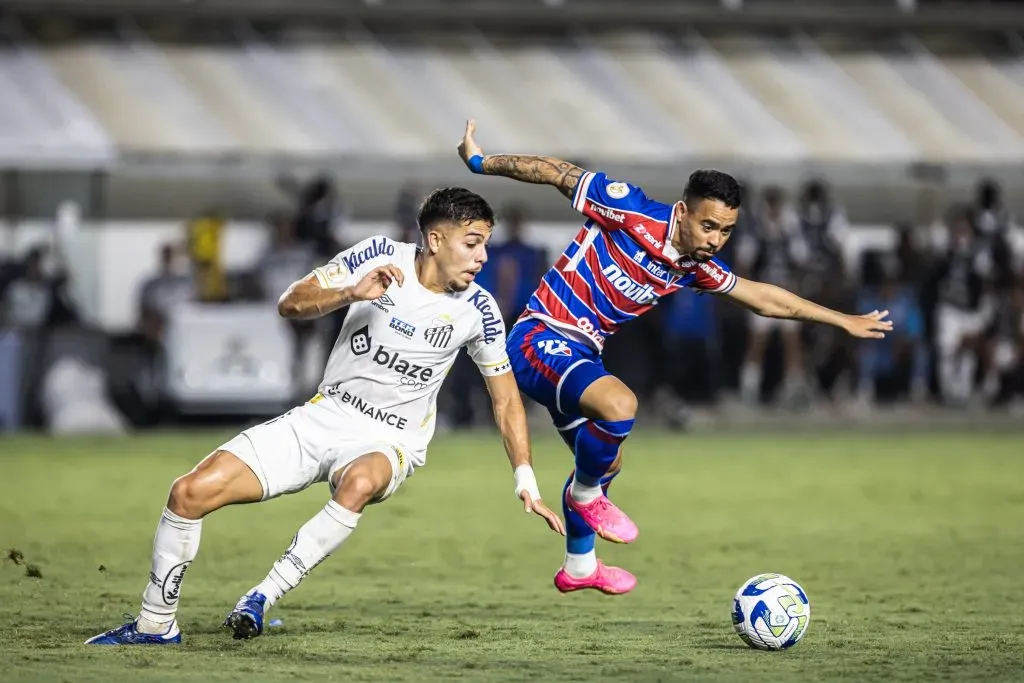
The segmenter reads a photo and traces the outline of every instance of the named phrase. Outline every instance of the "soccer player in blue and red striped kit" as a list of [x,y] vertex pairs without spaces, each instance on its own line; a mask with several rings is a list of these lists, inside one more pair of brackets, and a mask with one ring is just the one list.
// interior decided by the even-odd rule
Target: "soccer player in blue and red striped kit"
[[733,177],[714,170],[698,170],[690,176],[680,201],[670,205],[648,198],[639,187],[594,173],[554,157],[527,155],[485,155],[474,139],[475,122],[470,120],[459,148],[461,158],[474,173],[507,177],[524,182],[555,186],[587,220],[543,279],[507,338],[507,349],[520,390],[547,408],[557,429],[575,456],[575,468],[566,483],[562,501],[568,538],[565,560],[555,577],[555,585],[562,593],[588,588],[619,595],[635,588],[636,578],[626,570],[602,564],[595,555],[595,534],[611,542],[630,543],[638,537],[637,525],[607,497],[608,487],[621,468],[621,446],[632,430],[638,403],[632,391],[604,368],[600,354],[606,339],[624,324],[649,310],[662,298],[684,287],[727,297],[763,316],[826,323],[840,328],[857,338],[881,338],[893,327],[886,311],[851,316],[820,306],[779,287],[738,277],[714,255],[722,249],[736,225],[741,190]]

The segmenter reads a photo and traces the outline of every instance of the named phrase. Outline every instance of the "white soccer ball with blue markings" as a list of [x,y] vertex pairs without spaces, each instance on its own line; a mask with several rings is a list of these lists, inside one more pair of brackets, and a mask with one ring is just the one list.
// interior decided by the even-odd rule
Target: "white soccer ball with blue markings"
[[798,643],[806,633],[810,618],[810,605],[805,591],[793,579],[780,574],[768,573],[752,577],[738,591],[734,599],[732,614],[733,625],[739,637],[752,648],[766,650],[786,649]]

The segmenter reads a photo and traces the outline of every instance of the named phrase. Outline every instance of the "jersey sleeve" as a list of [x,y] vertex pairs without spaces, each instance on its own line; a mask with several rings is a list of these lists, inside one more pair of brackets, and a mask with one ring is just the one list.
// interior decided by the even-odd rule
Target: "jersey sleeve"
[[650,219],[645,213],[652,202],[638,186],[608,178],[604,172],[591,173],[587,171],[581,178],[573,198],[573,207],[579,212],[608,230],[616,230]]
[[373,236],[357,243],[351,247],[339,253],[326,264],[311,271],[322,288],[336,288],[357,282],[374,268],[393,261],[399,244],[386,237],[382,236]]
[[690,287],[702,293],[725,294],[732,290],[736,283],[736,276],[725,263],[716,258],[711,258],[710,260],[698,263],[694,271],[694,279]]
[[468,299],[479,313],[475,318],[474,333],[465,345],[468,353],[476,364],[481,374],[486,377],[500,375],[511,371],[511,364],[505,348],[505,327],[496,303],[485,290],[479,289]]

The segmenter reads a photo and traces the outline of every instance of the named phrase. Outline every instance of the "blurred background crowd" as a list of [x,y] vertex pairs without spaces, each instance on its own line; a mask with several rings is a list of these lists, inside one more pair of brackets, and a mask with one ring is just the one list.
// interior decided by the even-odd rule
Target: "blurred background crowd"
[[[516,319],[543,273],[581,224],[557,192],[470,176],[453,152],[465,116],[477,117],[485,150],[556,154],[640,185],[660,201],[675,202],[691,169],[711,165],[737,174],[746,192],[739,226],[720,258],[742,276],[781,285],[824,305],[852,313],[889,309],[897,330],[879,343],[858,343],[828,327],[758,318],[715,298],[680,292],[612,338],[606,364],[639,393],[642,417],[682,429],[697,415],[773,414],[867,416],[896,407],[932,416],[960,412],[1024,414],[1024,229],[1015,217],[1024,185],[1024,10],[1010,3],[848,2],[497,2],[495,13],[473,16],[466,2],[307,2],[254,17],[230,1],[189,4],[123,0],[98,8],[75,2],[10,3],[0,29],[0,152],[5,170],[0,185],[0,428],[98,431],[270,414],[313,393],[344,312],[311,323],[278,320],[273,305],[289,283],[371,233],[416,242],[418,201],[434,186],[461,184],[479,191],[494,204],[500,218],[480,283],[494,294],[509,325]],[[465,357],[448,378],[441,404],[446,429],[489,423],[474,396],[485,388]],[[844,12],[855,5],[864,16],[854,28],[844,28]]]

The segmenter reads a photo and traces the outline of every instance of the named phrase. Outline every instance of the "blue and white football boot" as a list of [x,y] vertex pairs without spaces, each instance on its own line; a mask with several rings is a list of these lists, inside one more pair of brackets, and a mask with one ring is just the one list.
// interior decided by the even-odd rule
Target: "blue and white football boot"
[[93,637],[84,642],[88,645],[163,645],[180,644],[182,639],[176,620],[172,622],[167,632],[160,634],[143,633],[137,630],[137,620],[130,615],[125,615],[130,621],[120,626]]
[[224,626],[233,629],[233,639],[249,639],[254,638],[262,634],[264,627],[264,620],[266,596],[261,593],[255,591],[241,597],[232,611],[225,620]]

